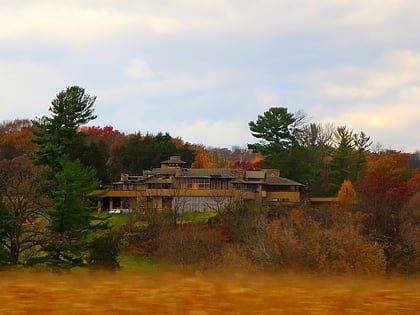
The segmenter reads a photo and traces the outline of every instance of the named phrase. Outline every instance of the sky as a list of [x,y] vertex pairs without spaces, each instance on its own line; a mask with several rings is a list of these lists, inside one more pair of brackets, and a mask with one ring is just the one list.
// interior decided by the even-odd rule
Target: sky
[[259,141],[251,136],[248,124],[273,106],[285,107],[291,112],[304,111],[312,122],[345,126],[357,133],[362,131],[383,148],[412,152],[420,148],[420,0],[147,0],[41,0],[0,0],[0,121],[48,116],[48,109],[56,94],[69,86],[77,85],[86,89],[86,93],[96,96],[95,111],[98,118],[89,124],[95,126],[109,126],[126,133],[134,132],[147,133],[167,132],[188,142],[217,147],[245,146]]

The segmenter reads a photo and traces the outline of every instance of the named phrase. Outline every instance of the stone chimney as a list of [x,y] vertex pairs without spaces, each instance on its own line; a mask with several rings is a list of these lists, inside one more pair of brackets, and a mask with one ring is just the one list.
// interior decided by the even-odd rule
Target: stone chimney
[[266,173],[266,176],[269,177],[280,177],[280,170],[278,169],[264,169]]

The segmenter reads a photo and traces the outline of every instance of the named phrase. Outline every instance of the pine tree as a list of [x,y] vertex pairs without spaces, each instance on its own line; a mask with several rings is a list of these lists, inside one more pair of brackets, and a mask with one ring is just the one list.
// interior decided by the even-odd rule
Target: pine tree
[[88,247],[89,243],[87,237],[90,232],[99,229],[107,227],[105,223],[101,222],[94,224],[92,222],[97,219],[92,213],[95,208],[86,196],[98,185],[99,181],[95,180],[95,173],[93,170],[84,168],[80,161],[67,161],[62,161],[62,170],[54,175],[58,186],[52,191],[53,199],[52,206],[47,212],[50,223],[48,227],[49,235],[48,239],[42,249],[47,255],[36,259],[38,261],[60,267],[70,267],[83,264],[84,260],[84,252]]
[[50,109],[51,117],[44,117],[35,123],[38,128],[34,140],[39,146],[33,153],[33,159],[36,164],[48,166],[48,170],[44,179],[46,193],[52,198],[52,203],[46,214],[49,221],[47,236],[40,249],[44,254],[32,260],[32,263],[42,262],[57,267],[69,267],[80,265],[84,262],[84,255],[88,245],[88,232],[107,227],[105,223],[93,224],[94,220],[99,220],[92,214],[94,210],[88,197],[91,191],[99,185],[94,171],[83,166],[79,160],[72,157],[71,151],[72,145],[86,134],[79,130],[81,125],[85,124],[96,117],[93,112],[93,105],[96,99],[86,94],[84,89],[74,86],[60,92],[52,102]]
[[33,122],[38,129],[35,133],[34,142],[38,144],[38,148],[33,151],[33,161],[37,164],[50,166],[51,173],[61,169],[61,161],[64,156],[71,156],[70,151],[72,144],[80,138],[87,134],[79,130],[79,127],[96,118],[93,106],[96,98],[85,94],[85,90],[80,87],[74,86],[68,87],[65,91],[61,91],[52,102],[50,107],[51,117],[44,117]]
[[306,120],[306,114],[300,111],[295,114],[288,112],[287,108],[281,107],[272,107],[262,115],[258,115],[258,120],[249,122],[249,129],[254,137],[261,139],[259,143],[248,144],[248,148],[260,153],[264,155],[264,166],[271,168],[277,168],[281,170],[281,176],[290,177],[296,180],[301,180],[305,176],[296,173],[296,169],[305,173],[301,157],[305,152],[305,148],[301,147],[298,140]]

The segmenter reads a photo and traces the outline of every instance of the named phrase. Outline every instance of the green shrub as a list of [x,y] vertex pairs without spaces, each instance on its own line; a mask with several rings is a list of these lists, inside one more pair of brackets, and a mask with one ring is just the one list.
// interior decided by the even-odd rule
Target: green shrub
[[119,255],[121,250],[121,240],[122,236],[120,232],[111,231],[97,238],[92,241],[89,247],[89,253],[87,261],[89,265],[92,269],[113,270],[119,269],[120,267],[118,260]]

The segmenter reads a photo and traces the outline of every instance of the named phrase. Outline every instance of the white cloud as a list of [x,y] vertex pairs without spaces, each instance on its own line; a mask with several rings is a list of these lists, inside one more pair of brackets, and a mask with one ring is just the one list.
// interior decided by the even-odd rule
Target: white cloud
[[131,34],[135,32],[157,34],[169,33],[183,29],[182,22],[177,17],[163,16],[158,13],[149,13],[141,8],[132,10],[126,9],[120,9],[114,4],[107,4],[100,1],[91,1],[88,5],[84,2],[48,1],[35,1],[28,4],[22,4],[11,7],[2,7],[0,14],[0,39],[16,41],[22,40],[39,40],[78,45],[94,44],[100,41],[113,39],[126,33]]
[[113,97],[117,98],[126,95],[133,95],[158,97],[164,95],[183,94],[197,92],[205,93],[206,90],[222,87],[235,77],[235,73],[213,71],[209,71],[198,74],[182,73],[162,73],[156,74],[148,67],[147,63],[140,61],[136,61],[123,68],[123,74],[128,76],[148,79],[137,82],[123,83],[119,85],[114,85],[114,87],[105,89],[98,89],[96,93],[109,97]]
[[133,59],[129,60],[127,65],[122,68],[122,73],[127,77],[137,79],[147,79],[151,78],[155,75],[154,74],[147,63],[144,60],[140,59]]
[[34,39],[49,40],[56,42],[70,42],[79,44],[83,43],[96,42],[100,39],[107,38],[119,32],[133,23],[132,18],[123,12],[107,8],[83,8],[76,5],[71,5],[50,1],[46,1],[41,3],[32,3],[25,6],[10,9],[4,8],[0,12],[0,39],[15,40],[25,39],[30,40]]
[[312,75],[311,79],[315,85],[319,85],[326,96],[339,99],[352,98],[358,98],[369,99],[381,97],[385,93],[406,88],[412,85],[420,84],[420,53],[412,51],[399,51],[386,54],[385,56],[369,67],[343,67],[328,72],[324,71]]
[[318,115],[323,122],[328,122],[337,125],[345,125],[354,130],[363,130],[380,142],[405,144],[406,149],[414,150],[414,139],[419,132],[418,127],[420,111],[420,53],[412,51],[397,51],[386,54],[368,67],[343,67],[329,71],[324,71],[309,75],[307,83],[314,86],[314,90],[318,89],[325,103],[336,104],[319,110]]
[[260,107],[265,108],[269,107],[278,106],[279,104],[279,98],[278,94],[274,91],[270,89],[257,89],[253,91],[256,98],[257,103]]
[[27,118],[31,119],[37,117],[47,114],[48,109],[51,101],[59,90],[61,90],[67,86],[70,78],[63,74],[58,70],[50,66],[37,64],[29,62],[0,62],[0,86],[5,87],[0,94],[0,116],[4,119]]
[[137,19],[144,21],[137,24],[140,26],[144,26],[151,29],[154,33],[161,34],[172,33],[186,29],[182,21],[176,18],[159,16],[138,16]]
[[416,38],[415,32],[407,32],[407,26],[414,30],[420,26],[420,22],[414,12],[420,11],[420,4],[415,0],[398,1],[356,0],[319,0],[315,2],[311,0],[293,1],[263,0],[258,2],[238,0],[231,1],[223,0],[202,1],[176,0],[163,4],[157,1],[128,1],[123,4],[117,1],[92,0],[88,2],[80,0],[69,1],[65,0],[59,1],[44,0],[42,1],[17,1],[11,5],[3,5],[0,14],[0,39],[16,40],[23,39],[32,39],[79,44],[89,44],[117,37],[124,37],[130,34],[142,34],[155,35],[185,32],[199,36],[214,34],[218,36],[256,37],[319,31],[344,35],[352,30],[363,36],[376,40],[386,40],[404,37]]
[[[324,122],[331,122],[337,125],[344,125],[351,126],[357,130],[362,130],[368,128],[372,130],[375,129],[380,129],[393,130],[395,131],[404,129],[418,122],[419,108],[418,104],[390,104],[382,106],[378,106],[377,104],[363,104],[344,109],[337,115],[324,117]],[[420,100],[420,93],[417,97],[417,100]]]
[[171,135],[180,137],[189,142],[199,144],[201,143],[209,146],[220,147],[230,147],[234,145],[245,145],[244,141],[252,141],[251,136],[245,137],[243,136],[249,134],[249,132],[246,125],[239,121],[215,121],[199,120],[189,124],[180,122],[173,125],[169,126]]

